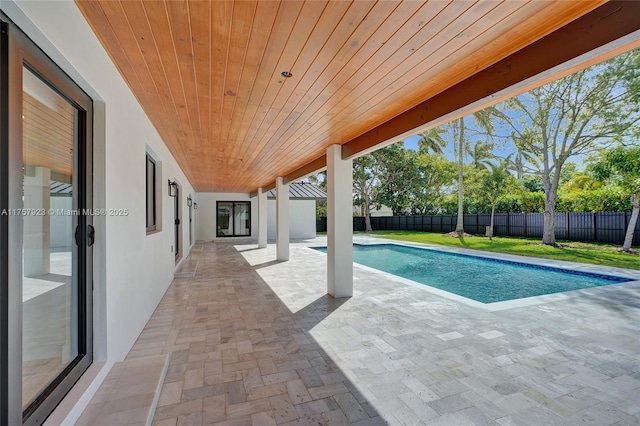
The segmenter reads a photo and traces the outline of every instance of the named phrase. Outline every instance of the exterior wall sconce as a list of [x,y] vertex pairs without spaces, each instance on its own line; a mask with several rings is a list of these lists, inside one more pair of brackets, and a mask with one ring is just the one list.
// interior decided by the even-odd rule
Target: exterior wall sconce
[[193,201],[191,197],[192,196],[188,196],[187,201],[187,206],[190,207],[193,205]]
[[177,183],[174,181],[168,180],[168,184],[169,196],[172,197],[176,197],[177,195]]
[[194,209],[197,209],[198,208],[198,204],[196,203],[194,203]]

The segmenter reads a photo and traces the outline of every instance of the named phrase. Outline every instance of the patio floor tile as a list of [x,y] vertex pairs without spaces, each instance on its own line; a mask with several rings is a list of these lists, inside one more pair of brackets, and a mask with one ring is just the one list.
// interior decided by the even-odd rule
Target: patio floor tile
[[291,244],[291,261],[275,263],[275,246],[258,250],[254,244],[198,243],[197,268],[193,277],[175,279],[127,359],[143,358],[147,350],[168,355],[169,363],[153,424],[260,424],[269,425],[488,424],[632,424],[639,421],[638,400],[640,391],[640,293],[625,285],[590,294],[581,294],[493,311],[462,303],[386,274],[354,266],[354,297],[336,300],[326,295],[326,255],[306,247],[313,243]]

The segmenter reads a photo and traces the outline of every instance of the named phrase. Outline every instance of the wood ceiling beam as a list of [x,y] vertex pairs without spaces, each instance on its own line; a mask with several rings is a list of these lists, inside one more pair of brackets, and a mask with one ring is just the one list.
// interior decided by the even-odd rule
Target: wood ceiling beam
[[[284,183],[286,184],[300,180],[311,175],[319,172],[326,168],[326,154],[314,160],[288,174],[284,176]],[[265,193],[266,192],[276,188],[276,183],[274,181],[262,188]],[[250,197],[252,198],[258,195],[258,191],[253,191],[255,192],[250,193]]]
[[375,128],[343,144],[342,155],[344,159],[357,157],[425,130],[440,125],[574,72],[640,46],[640,1],[611,1],[515,53]]
[[273,181],[267,185],[263,187],[263,192],[266,192],[272,190],[276,188],[276,183],[277,182]]
[[327,164],[327,159],[326,155],[324,155],[312,161],[290,173],[284,176],[284,183],[286,184],[300,180],[311,175],[319,172],[326,168]]

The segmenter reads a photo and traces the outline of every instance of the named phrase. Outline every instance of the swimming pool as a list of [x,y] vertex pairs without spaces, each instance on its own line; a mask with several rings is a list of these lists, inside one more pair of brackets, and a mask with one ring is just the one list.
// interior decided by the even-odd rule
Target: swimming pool
[[[524,263],[441,251],[429,248],[421,248],[392,244],[382,244],[366,245],[354,244],[354,261],[357,263],[484,303],[491,303],[614,284],[631,281],[634,279]],[[314,247],[315,249],[326,253],[326,247]]]

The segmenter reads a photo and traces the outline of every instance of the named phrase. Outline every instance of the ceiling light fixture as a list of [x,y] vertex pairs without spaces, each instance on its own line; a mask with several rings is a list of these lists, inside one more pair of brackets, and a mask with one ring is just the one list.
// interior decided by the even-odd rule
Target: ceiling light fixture
[[294,75],[291,72],[287,71],[282,71],[281,74],[283,77],[288,78],[292,77]]

